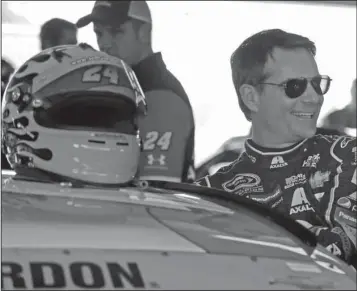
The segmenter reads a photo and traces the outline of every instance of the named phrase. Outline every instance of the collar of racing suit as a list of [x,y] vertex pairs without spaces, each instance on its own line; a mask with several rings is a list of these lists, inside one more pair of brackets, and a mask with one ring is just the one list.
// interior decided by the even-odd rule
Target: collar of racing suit
[[282,148],[269,148],[263,147],[257,144],[251,139],[247,139],[244,145],[245,151],[251,161],[258,164],[260,168],[271,168],[271,166],[274,162],[274,158],[278,163],[284,163],[298,159],[303,155],[303,153],[307,151],[307,142],[306,144],[307,138],[295,144],[288,147]]

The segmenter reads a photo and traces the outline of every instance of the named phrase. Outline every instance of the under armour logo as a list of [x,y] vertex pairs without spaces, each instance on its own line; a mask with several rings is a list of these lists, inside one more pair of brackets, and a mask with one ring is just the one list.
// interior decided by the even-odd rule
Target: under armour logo
[[161,166],[165,166],[166,164],[166,156],[161,154],[159,158],[155,158],[153,154],[151,154],[147,156],[148,158],[148,163],[149,165],[153,165],[157,163],[158,164]]

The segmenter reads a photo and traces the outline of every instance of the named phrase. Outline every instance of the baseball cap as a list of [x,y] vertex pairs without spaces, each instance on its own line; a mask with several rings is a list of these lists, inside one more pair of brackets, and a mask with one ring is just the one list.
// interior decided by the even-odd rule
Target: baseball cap
[[98,21],[113,26],[119,26],[125,22],[130,19],[135,19],[140,20],[144,22],[151,23],[151,16],[149,8],[146,1],[124,1],[119,0],[115,1],[96,1],[92,10],[91,14],[90,14],[79,19],[76,24],[77,28],[81,28],[85,26],[94,21]]

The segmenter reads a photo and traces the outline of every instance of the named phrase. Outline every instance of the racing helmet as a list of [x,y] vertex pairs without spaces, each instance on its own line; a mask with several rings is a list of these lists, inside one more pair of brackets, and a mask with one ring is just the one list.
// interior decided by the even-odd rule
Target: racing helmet
[[86,44],[58,46],[44,50],[27,61],[13,74],[5,91],[2,107],[2,149],[15,172],[22,173],[36,170],[57,177],[66,178],[67,181],[79,181],[107,185],[128,183],[137,176],[141,144],[137,122],[139,117],[146,114],[145,96],[132,69],[119,59],[98,51]]

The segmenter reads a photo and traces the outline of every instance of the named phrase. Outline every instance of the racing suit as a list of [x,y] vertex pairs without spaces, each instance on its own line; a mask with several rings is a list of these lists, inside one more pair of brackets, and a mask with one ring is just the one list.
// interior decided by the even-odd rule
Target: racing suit
[[315,233],[319,242],[334,254],[348,262],[356,255],[356,216],[357,212],[356,191],[356,168],[357,158],[355,137],[331,135],[316,135],[311,138],[302,141],[288,148],[280,149],[272,149],[262,148],[249,139],[245,143],[245,150],[240,157],[229,165],[220,169],[213,176],[206,176],[198,180],[196,184],[203,186],[221,189],[237,195],[244,196],[265,204],[290,217]]

